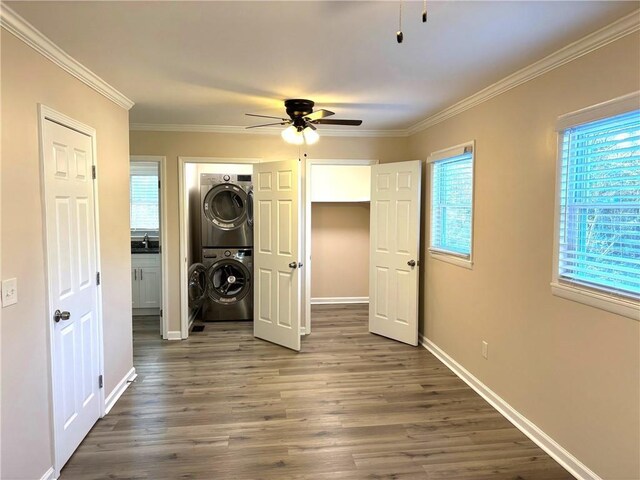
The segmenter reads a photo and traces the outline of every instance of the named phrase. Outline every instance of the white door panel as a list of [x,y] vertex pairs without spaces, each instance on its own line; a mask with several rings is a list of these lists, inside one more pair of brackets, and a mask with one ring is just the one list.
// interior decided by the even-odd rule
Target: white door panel
[[[418,344],[418,305],[420,208],[421,161],[412,161],[378,165],[372,167],[370,263],[370,287],[369,331],[412,345]],[[415,262],[414,266],[410,265],[411,261]]]
[[[52,323],[53,343],[53,392],[58,468],[62,467],[100,416],[98,346],[99,330],[97,311],[96,252],[93,180],[91,174],[93,156],[91,138],[46,119],[43,126],[43,156],[47,241],[48,276],[51,308],[48,320]],[[68,320],[54,321],[54,310],[71,313]]]
[[138,272],[139,276],[139,302],[138,306],[141,308],[160,308],[161,304],[161,271],[160,267],[154,267],[148,266],[140,268]]
[[140,292],[138,276],[139,275],[137,266],[131,269],[132,296],[132,308],[140,308]]
[[257,164],[254,167],[254,201],[257,206],[254,221],[254,336],[299,351],[300,347],[300,271],[298,262],[300,257],[299,212],[300,205],[299,196],[299,161],[287,161]]

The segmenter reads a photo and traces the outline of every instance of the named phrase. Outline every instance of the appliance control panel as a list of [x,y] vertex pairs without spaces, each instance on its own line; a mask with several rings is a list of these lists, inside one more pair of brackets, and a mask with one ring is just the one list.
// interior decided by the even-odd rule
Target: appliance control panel
[[252,178],[252,174],[222,174],[200,173],[200,185],[212,185],[222,183],[251,183]]

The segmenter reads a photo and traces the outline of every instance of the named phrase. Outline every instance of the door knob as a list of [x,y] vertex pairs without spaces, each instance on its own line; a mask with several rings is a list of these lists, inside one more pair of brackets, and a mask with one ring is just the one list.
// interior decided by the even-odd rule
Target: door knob
[[63,320],[65,321],[70,319],[70,312],[66,311],[62,311],[62,313],[59,309],[54,312],[54,321],[57,323]]
[[290,264],[289,262],[289,267],[293,269],[297,268],[298,265],[297,262],[291,262]]
[[415,267],[416,265],[416,261],[412,259],[413,260],[408,261],[407,264],[407,265],[411,267]]

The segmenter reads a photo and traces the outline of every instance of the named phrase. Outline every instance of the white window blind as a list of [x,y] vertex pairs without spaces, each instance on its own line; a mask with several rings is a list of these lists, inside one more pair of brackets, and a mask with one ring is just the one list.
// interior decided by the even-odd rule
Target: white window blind
[[437,160],[431,162],[431,220],[430,247],[432,251],[452,254],[467,259],[471,258],[472,238],[473,166],[473,147],[467,147],[454,156]]
[[131,232],[155,232],[159,231],[159,191],[157,165],[152,163],[137,163],[131,165],[130,184],[130,200]]
[[640,109],[630,112],[562,130],[558,261],[558,279],[562,282],[595,289],[635,299],[640,298]]

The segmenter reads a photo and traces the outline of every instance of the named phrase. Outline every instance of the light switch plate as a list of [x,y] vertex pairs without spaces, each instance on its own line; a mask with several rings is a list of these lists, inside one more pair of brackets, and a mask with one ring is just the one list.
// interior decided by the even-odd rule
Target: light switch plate
[[17,278],[13,278],[2,281],[2,307],[6,307],[17,303],[18,301]]

